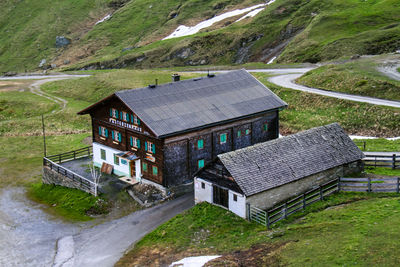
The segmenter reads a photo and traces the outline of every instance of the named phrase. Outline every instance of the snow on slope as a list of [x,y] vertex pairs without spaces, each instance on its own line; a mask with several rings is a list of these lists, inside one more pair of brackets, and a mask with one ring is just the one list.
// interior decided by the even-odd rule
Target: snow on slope
[[223,20],[227,18],[232,17],[243,14],[247,14],[240,18],[236,22],[248,17],[253,17],[263,10],[264,10],[266,6],[276,1],[272,0],[264,4],[260,4],[256,5],[246,8],[242,9],[238,9],[224,13],[207,20],[203,21],[192,27],[189,27],[184,25],[180,25],[174,32],[163,39],[163,40],[180,37],[185,36],[192,35],[198,32],[202,29],[212,26],[215,23]]

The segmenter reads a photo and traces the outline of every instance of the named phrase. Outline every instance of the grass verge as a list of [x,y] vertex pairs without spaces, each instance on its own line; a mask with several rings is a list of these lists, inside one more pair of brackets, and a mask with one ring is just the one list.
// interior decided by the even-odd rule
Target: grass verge
[[[400,82],[389,78],[377,70],[378,64],[382,57],[376,57],[372,58],[362,59],[343,64],[335,65],[329,65],[323,66],[308,72],[296,80],[297,82],[306,86],[318,88],[331,91],[335,91],[358,95],[368,96],[372,97],[400,101]],[[394,59],[398,60],[400,56],[389,56]]]
[[[360,149],[364,151],[373,152],[379,151],[380,152],[396,152],[400,151],[400,140],[389,140],[381,138],[377,138],[379,139],[355,139],[353,140]],[[364,141],[365,143],[365,150],[364,147]]]
[[379,175],[388,176],[395,176],[400,177],[400,169],[394,169],[382,167],[365,167],[365,172],[367,173]]
[[27,194],[29,198],[40,203],[47,205],[50,211],[63,218],[70,221],[87,221],[93,219],[88,215],[99,215],[108,213],[109,209],[109,205],[107,201],[99,197],[95,197],[92,195],[82,191],[75,189],[68,188],[60,186],[50,185],[39,183],[35,183],[29,186]]
[[386,107],[332,98],[280,87],[268,82],[269,74],[259,73],[254,73],[254,76],[267,86],[284,101],[288,103],[289,107],[280,113],[280,117],[281,133],[288,134],[335,122],[337,122],[345,129],[348,134],[368,136],[387,137],[400,136],[400,130],[399,126],[400,118],[400,110],[395,108]]
[[[273,266],[289,265],[304,266],[319,266],[329,262],[335,265],[393,265],[400,263],[400,257],[397,252],[400,246],[396,239],[400,238],[398,221],[400,217],[400,198],[394,194],[339,193],[331,196],[322,201],[312,205],[305,210],[276,225],[272,230],[268,230],[264,227],[244,220],[221,208],[205,203],[200,204],[165,223],[146,236],[118,262],[116,266],[129,266],[153,264],[168,264],[183,257],[195,255],[222,255],[222,265],[216,266],[238,266],[252,259],[257,261],[258,266],[263,266],[267,263]],[[253,253],[242,253],[256,250],[262,246],[268,247],[270,251],[257,258],[252,258]]]

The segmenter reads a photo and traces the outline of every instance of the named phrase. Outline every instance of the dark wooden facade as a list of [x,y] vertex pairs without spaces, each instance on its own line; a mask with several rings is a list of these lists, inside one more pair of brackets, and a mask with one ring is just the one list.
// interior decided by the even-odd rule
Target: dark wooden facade
[[[104,101],[89,111],[92,119],[93,141],[106,146],[122,151],[133,151],[147,166],[147,171],[142,171],[143,178],[157,183],[166,187],[178,185],[192,180],[193,174],[199,170],[199,161],[203,160],[204,165],[210,162],[219,154],[249,146],[253,144],[277,138],[279,134],[279,111],[277,110],[264,113],[233,121],[222,123],[216,126],[199,129],[182,134],[163,138],[158,138],[144,122],[140,120],[140,125],[134,124],[132,130],[132,121],[125,121],[119,117],[118,119],[112,117],[110,113],[110,109],[115,109],[119,112],[125,112],[131,116],[137,115],[131,110],[120,100],[117,97],[113,96]],[[155,153],[150,152],[145,150],[145,142],[152,142],[155,146]],[[138,148],[131,146],[130,137],[134,137],[140,139],[140,147]],[[114,141],[110,133],[114,130],[121,134],[121,141]],[[108,131],[108,137],[100,136],[99,127],[105,127]],[[152,166],[158,167],[158,172],[156,176],[152,172]],[[226,133],[226,141],[221,144],[221,135]],[[203,148],[198,148],[198,140],[203,139]]]

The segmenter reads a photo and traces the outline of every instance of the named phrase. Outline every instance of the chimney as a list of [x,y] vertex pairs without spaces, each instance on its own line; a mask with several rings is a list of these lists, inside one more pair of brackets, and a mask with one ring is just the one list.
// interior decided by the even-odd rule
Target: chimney
[[180,75],[175,73],[175,74],[172,75],[172,80],[173,82],[177,82],[180,81]]

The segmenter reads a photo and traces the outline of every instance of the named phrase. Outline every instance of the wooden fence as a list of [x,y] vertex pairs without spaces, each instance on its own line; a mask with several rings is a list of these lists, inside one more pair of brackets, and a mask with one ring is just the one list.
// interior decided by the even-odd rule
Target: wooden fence
[[68,161],[84,157],[90,156],[92,153],[92,147],[86,147],[81,149],[60,154],[46,157],[43,158],[43,167],[47,167],[56,172],[64,176],[64,177],[73,181],[83,190],[97,196],[98,192],[97,184],[90,180],[62,166],[54,162],[55,160],[59,163]]
[[366,151],[366,141],[352,141],[361,149],[359,150]]
[[56,162],[60,163],[85,157],[91,156],[93,152],[93,150],[92,146],[88,146],[80,149],[63,153],[55,155],[48,156],[44,157],[54,162]]
[[252,206],[248,203],[248,220],[256,222],[262,224],[268,227],[268,228],[273,224],[286,218],[290,215],[296,212],[303,210],[308,206],[315,202],[322,200],[325,197],[339,190],[339,179],[335,180],[327,183],[307,192],[296,197],[270,210],[266,211],[260,209]]
[[343,191],[369,192],[394,192],[399,193],[400,185],[400,177],[388,178],[366,178],[340,178],[340,190]]
[[363,159],[365,166],[382,167],[388,167],[393,169],[400,168],[400,155],[392,154],[394,155],[377,155],[369,154]]

